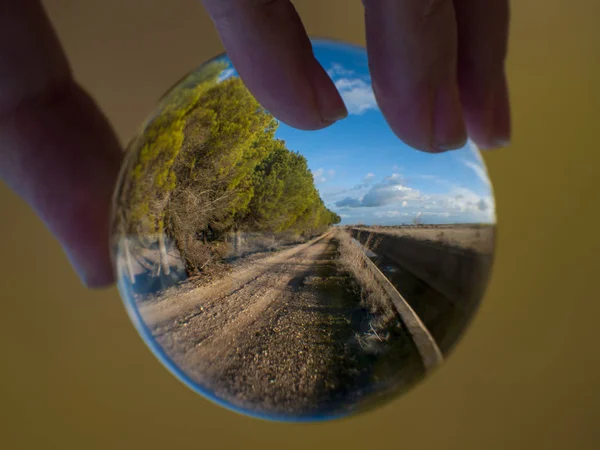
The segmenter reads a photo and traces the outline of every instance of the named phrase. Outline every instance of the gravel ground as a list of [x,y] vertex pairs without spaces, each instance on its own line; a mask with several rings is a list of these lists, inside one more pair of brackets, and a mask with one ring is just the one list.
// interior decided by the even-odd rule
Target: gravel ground
[[337,243],[329,234],[319,239],[236,268],[223,279],[209,286],[178,291],[170,290],[168,295],[139,307],[140,312],[158,343],[173,362],[181,368],[192,381],[211,391],[219,398],[239,408],[262,414],[297,417],[350,412],[360,400],[370,400],[368,394],[386,395],[394,390],[408,387],[422,376],[423,369],[417,352],[399,319],[386,330],[374,330],[370,327],[373,317],[362,307],[355,283],[336,265]]

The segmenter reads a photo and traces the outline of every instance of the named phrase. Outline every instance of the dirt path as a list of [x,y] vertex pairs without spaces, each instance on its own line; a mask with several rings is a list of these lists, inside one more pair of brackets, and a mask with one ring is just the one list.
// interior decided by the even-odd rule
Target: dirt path
[[196,289],[138,308],[158,343],[169,357],[196,383],[213,392],[216,396],[241,408],[265,414],[300,416],[342,413],[371,390],[392,389],[404,384],[408,385],[420,377],[423,370],[417,352],[399,321],[382,337],[369,334],[370,313],[361,306],[358,294],[351,290],[351,279],[339,271],[335,262],[337,246],[330,234],[319,239],[264,259],[234,273],[214,285]]

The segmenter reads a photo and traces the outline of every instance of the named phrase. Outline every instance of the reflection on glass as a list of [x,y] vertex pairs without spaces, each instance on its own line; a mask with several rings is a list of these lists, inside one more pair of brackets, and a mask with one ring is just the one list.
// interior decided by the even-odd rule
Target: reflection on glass
[[115,194],[112,247],[119,288],[132,320],[157,357],[189,387],[222,405],[253,416],[276,420],[326,420],[365,410],[406,391],[443,361],[469,322],[483,294],[492,264],[495,216],[492,189],[478,151],[470,144],[458,151],[432,155],[408,148],[391,133],[374,100],[364,49],[315,40],[315,54],[334,80],[350,112],[348,118],[322,131],[298,131],[276,121],[248,92],[225,55],[206,63],[170,90],[131,142]]

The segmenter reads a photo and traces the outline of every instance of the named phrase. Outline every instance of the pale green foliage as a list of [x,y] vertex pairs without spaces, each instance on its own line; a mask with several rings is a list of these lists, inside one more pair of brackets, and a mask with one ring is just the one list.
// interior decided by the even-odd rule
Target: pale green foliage
[[201,70],[190,75],[177,85],[162,99],[157,113],[149,120],[133,143],[137,158],[130,167],[130,181],[123,192],[129,206],[128,231],[142,235],[164,232],[173,237],[190,270],[201,264],[191,254],[201,234],[210,230],[217,238],[234,230],[281,232],[289,230],[301,234],[315,234],[341,219],[325,207],[316,189],[305,158],[287,149],[284,142],[274,138],[278,122],[261,107],[237,77],[217,83],[217,78],[224,66],[222,62],[216,61]]

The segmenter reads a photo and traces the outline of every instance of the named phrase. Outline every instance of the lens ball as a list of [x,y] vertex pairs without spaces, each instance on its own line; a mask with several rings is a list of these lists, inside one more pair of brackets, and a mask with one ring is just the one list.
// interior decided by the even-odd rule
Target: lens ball
[[313,40],[314,55],[330,75],[347,107],[348,117],[318,131],[301,131],[280,122],[252,96],[225,54],[200,66],[169,90],[129,144],[114,196],[111,249],[119,290],[132,321],[151,350],[172,373],[194,391],[223,406],[254,417],[280,421],[325,421],[365,411],[401,395],[441,365],[461,336],[481,301],[491,269],[494,249],[495,215],[493,192],[479,150],[470,142],[460,150],[436,154],[421,152],[402,143],[389,128],[374,98],[365,49],[338,43]]

